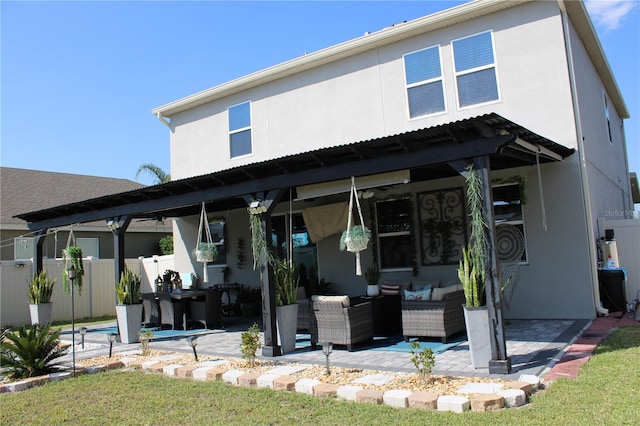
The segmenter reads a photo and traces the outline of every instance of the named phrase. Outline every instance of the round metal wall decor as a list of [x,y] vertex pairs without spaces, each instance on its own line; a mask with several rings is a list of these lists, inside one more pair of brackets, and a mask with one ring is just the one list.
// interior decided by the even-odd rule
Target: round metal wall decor
[[498,261],[501,262],[515,262],[520,260],[524,252],[524,238],[520,230],[516,226],[508,224],[501,224],[496,227],[496,245]]

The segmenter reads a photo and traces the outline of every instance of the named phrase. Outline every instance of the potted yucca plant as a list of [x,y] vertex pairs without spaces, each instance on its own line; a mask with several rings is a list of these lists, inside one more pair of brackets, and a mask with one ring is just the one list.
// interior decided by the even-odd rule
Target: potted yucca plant
[[44,269],[39,273],[34,275],[33,279],[28,283],[29,297],[29,306],[30,310],[31,324],[39,324],[44,325],[51,322],[52,310],[52,304],[51,299],[55,283],[55,279],[52,279]]
[[120,280],[115,283],[116,294],[117,300],[116,311],[121,342],[124,343],[135,343],[139,341],[139,332],[141,327],[142,317],[142,308],[140,288],[141,282],[141,278],[126,267],[121,274]]
[[295,348],[297,325],[298,306],[296,302],[299,278],[296,266],[285,259],[278,259],[272,258],[271,263],[273,268],[276,293],[276,315],[278,332],[283,353],[293,352]]
[[486,305],[485,284],[487,273],[487,264],[488,228],[483,211],[482,184],[481,178],[477,170],[470,166],[466,169],[470,172],[466,179],[467,187],[466,191],[468,204],[471,217],[470,223],[471,233],[468,245],[463,249],[458,271],[458,276],[463,288],[465,296],[464,316],[472,362],[475,368],[488,368],[489,362],[492,358],[489,313]]

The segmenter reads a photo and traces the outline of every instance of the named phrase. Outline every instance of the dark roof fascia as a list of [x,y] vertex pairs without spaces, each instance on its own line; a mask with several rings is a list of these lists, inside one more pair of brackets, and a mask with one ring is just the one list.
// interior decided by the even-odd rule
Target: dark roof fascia
[[[505,152],[519,138],[532,144],[542,146],[565,159],[573,150],[553,142],[496,114],[482,116],[391,136],[301,153],[199,176],[192,177],[163,184],[19,215],[17,217],[29,222],[29,229],[43,229],[127,215],[134,217],[164,217],[194,214],[192,206],[235,198],[267,191],[403,169],[422,167],[481,156]],[[493,132],[493,137],[478,136],[478,128],[483,128],[482,133]],[[235,200],[234,207],[244,206],[242,200]],[[527,164],[534,164],[536,158],[532,156]],[[543,163],[551,160],[542,158]]]

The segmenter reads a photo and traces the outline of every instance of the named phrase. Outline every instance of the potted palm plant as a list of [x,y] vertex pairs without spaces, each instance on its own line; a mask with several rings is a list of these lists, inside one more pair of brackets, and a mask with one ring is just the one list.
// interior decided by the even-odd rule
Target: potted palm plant
[[286,259],[271,259],[271,263],[274,271],[274,276],[276,291],[276,313],[278,334],[280,339],[281,347],[283,353],[293,352],[295,348],[297,325],[298,306],[296,302],[299,278],[296,267]]
[[486,305],[485,286],[487,271],[487,250],[488,240],[487,236],[488,226],[484,218],[483,210],[482,183],[478,172],[470,165],[467,169],[469,173],[466,180],[467,186],[467,200],[471,217],[470,225],[471,231],[469,242],[463,249],[458,271],[458,276],[463,288],[465,296],[464,316],[472,361],[474,368],[488,368],[491,357],[491,342],[489,313]]
[[120,280],[115,283],[117,301],[116,310],[118,325],[120,333],[120,338],[122,343],[135,343],[139,341],[139,334],[142,318],[142,309],[140,289],[141,279],[134,273],[130,269],[126,268],[121,274]]
[[45,270],[43,270],[39,273],[35,274],[31,282],[28,282],[31,324],[39,324],[44,325],[51,322],[52,308],[51,298],[53,292],[53,288],[55,284],[55,280],[51,278]]

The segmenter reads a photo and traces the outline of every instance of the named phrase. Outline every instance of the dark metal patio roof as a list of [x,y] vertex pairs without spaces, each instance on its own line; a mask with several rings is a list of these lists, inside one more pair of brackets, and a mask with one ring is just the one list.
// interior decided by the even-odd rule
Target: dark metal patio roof
[[403,169],[410,169],[412,182],[457,175],[448,162],[466,160],[479,155],[490,155],[492,170],[536,164],[536,154],[541,163],[560,160],[572,154],[574,150],[555,143],[494,113],[395,135],[305,152],[185,179],[22,214],[14,216],[28,222],[30,229],[37,230],[122,216],[153,219],[165,217],[178,217],[198,214],[202,202],[207,203],[207,211],[219,211],[247,206],[243,196],[267,191]]

